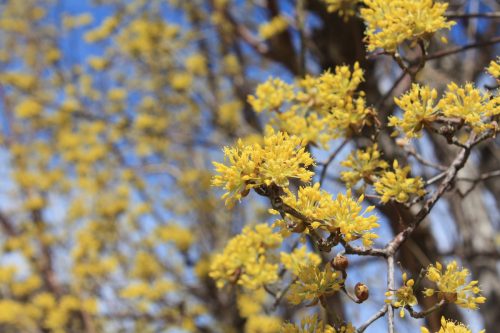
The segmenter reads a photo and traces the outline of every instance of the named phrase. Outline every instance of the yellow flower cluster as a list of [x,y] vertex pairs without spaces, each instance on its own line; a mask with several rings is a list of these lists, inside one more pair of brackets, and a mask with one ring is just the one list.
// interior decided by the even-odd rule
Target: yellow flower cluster
[[258,186],[275,184],[281,187],[287,187],[289,183],[289,178],[299,179],[303,182],[309,182],[314,173],[307,168],[315,163],[309,153],[305,151],[303,140],[295,136],[290,136],[282,131],[278,133],[266,136],[263,145],[257,143],[245,145],[242,141],[238,140],[237,146],[233,148],[225,147],[224,152],[225,156],[229,161],[229,165],[213,162],[218,175],[213,178],[213,185],[222,187],[227,191],[223,196],[226,200],[226,205],[230,207],[247,194],[249,190]]
[[[320,190],[318,182],[312,186],[300,187],[296,198],[292,193],[288,191],[287,196],[283,198],[283,202],[293,208],[312,221],[311,225],[313,229],[321,228],[333,232],[340,231],[344,240],[348,242],[356,240],[361,238],[365,246],[370,246],[375,238],[379,237],[370,230],[379,226],[376,215],[364,216],[373,210],[375,206],[370,206],[363,211],[362,202],[364,198],[362,195],[357,201],[352,198],[350,189],[345,196],[340,192],[334,200],[330,194],[325,191]],[[294,222],[301,223],[301,221],[291,218]]]
[[353,67],[352,72],[348,66],[337,66],[334,73],[327,71],[317,78],[307,77],[299,82],[300,89],[297,93],[296,100],[302,108],[313,111],[326,118],[329,125],[329,130],[333,132],[331,137],[347,136],[353,130],[359,129],[368,122],[368,116],[374,112],[365,106],[366,102],[364,96],[364,92],[360,92],[358,97],[354,94],[360,83],[364,81],[363,72],[358,63],[356,62]]
[[162,264],[160,263],[158,259],[154,254],[145,251],[141,251],[137,253],[137,254],[134,260],[134,266],[132,270],[132,276],[142,279],[150,279],[155,277],[159,275],[163,270]]
[[306,265],[301,265],[298,272],[297,281],[293,283],[290,289],[288,297],[289,301],[293,304],[299,304],[304,301],[308,301],[312,304],[317,303],[322,298],[333,294],[340,289],[343,282],[338,273],[329,268],[328,264],[325,269],[321,270],[317,265],[310,263]]
[[376,144],[364,149],[359,149],[349,155],[346,160],[342,161],[340,165],[351,169],[348,171],[341,171],[341,179],[345,182],[347,187],[354,187],[360,180],[364,180],[368,184],[372,184],[374,180],[373,177],[378,175],[389,166],[387,162],[381,159],[381,154],[378,149],[378,145]]
[[331,13],[334,12],[338,12],[338,15],[344,18],[344,20],[348,20],[348,18],[355,15],[356,13],[356,6],[362,1],[360,0],[323,0],[327,7],[327,11]]
[[443,15],[447,9],[448,3],[436,3],[432,0],[364,0],[366,7],[360,10],[361,15],[367,25],[366,34],[368,45],[368,50],[373,51],[378,48],[383,49],[388,52],[396,52],[397,46],[406,41],[412,41],[427,39],[437,31],[444,28],[451,28],[455,22],[447,22]]
[[261,289],[251,290],[244,290],[244,292],[238,292],[236,296],[238,311],[241,317],[246,318],[256,315],[264,311],[264,303],[268,295],[262,287]]
[[259,36],[264,40],[272,38],[274,36],[283,32],[287,29],[289,25],[288,21],[284,16],[280,15],[273,17],[269,22],[264,23],[259,26]]
[[444,96],[440,101],[438,106],[446,117],[454,117],[462,119],[467,124],[476,132],[480,132],[489,129],[495,128],[494,124],[488,122],[488,117],[498,116],[500,113],[500,105],[496,104],[494,99],[491,99],[489,94],[487,93],[482,94],[472,83],[467,83],[464,87],[460,87],[454,83],[450,83],[447,87],[447,91]]
[[111,16],[106,18],[102,21],[101,25],[97,27],[92,30],[86,32],[84,38],[87,43],[92,43],[99,42],[109,37],[111,33],[115,30],[119,23],[118,17]]
[[349,323],[341,326],[340,328],[336,329],[330,325],[325,324],[321,319],[320,321],[315,313],[314,315],[306,317],[302,319],[300,325],[298,325],[291,323],[287,323],[283,324],[281,329],[281,333],[355,333],[356,331],[354,327]]
[[188,71],[189,72],[195,75],[197,75],[201,76],[206,75],[208,70],[207,67],[207,61],[205,57],[201,54],[199,53],[195,53],[186,58],[185,62],[185,66]]
[[489,67],[487,68],[487,72],[491,75],[498,80],[500,80],[500,58],[499,56],[496,60],[492,60],[490,63]]
[[83,311],[94,315],[97,311],[97,303],[95,299],[82,299],[73,295],[64,295],[57,300],[52,294],[45,292],[34,295],[27,303],[23,303],[9,299],[4,299],[0,300],[0,324],[11,324],[20,329],[14,331],[33,331],[40,326],[47,331],[58,333],[66,332],[65,328],[70,321],[71,315],[74,311]]
[[366,107],[366,103],[363,92],[356,94],[356,90],[363,79],[363,72],[358,63],[355,63],[352,70],[347,66],[337,66],[334,72],[327,71],[317,77],[308,76],[294,84],[287,84],[279,79],[271,78],[257,87],[255,95],[248,96],[248,101],[256,112],[272,112],[271,124],[277,128],[291,134],[304,138],[308,143],[319,144],[326,148],[329,141],[340,136],[348,136],[354,131],[358,130],[369,122],[369,116],[374,113],[371,109]]
[[126,299],[144,298],[148,300],[155,301],[162,299],[166,293],[177,290],[176,285],[174,282],[164,279],[160,279],[153,283],[144,281],[132,283],[127,286],[120,291],[120,297]]
[[477,304],[481,304],[485,302],[486,298],[482,296],[477,296],[481,291],[476,280],[467,283],[467,278],[470,272],[466,269],[459,269],[456,261],[452,261],[447,266],[444,272],[442,265],[438,262],[434,265],[428,266],[426,277],[431,281],[435,282],[437,286],[437,290],[428,287],[423,293],[427,296],[431,296],[437,293],[438,298],[446,300],[447,302],[454,303],[462,307],[470,309],[477,309]]
[[259,289],[262,285],[276,282],[278,278],[278,264],[272,263],[268,261],[268,254],[269,250],[274,249],[280,246],[282,239],[280,235],[273,232],[271,228],[266,224],[258,224],[253,228],[245,227],[240,235],[238,235],[230,240],[221,254],[217,254],[213,259],[211,264],[209,276],[215,280],[218,287],[221,288],[227,283],[237,284],[249,289]]
[[172,242],[179,250],[183,251],[187,251],[195,239],[194,235],[189,229],[173,224],[168,225],[160,226],[155,230],[155,235],[163,242]]
[[15,112],[16,116],[22,119],[36,117],[41,115],[43,111],[43,106],[37,101],[30,99],[26,99],[18,104],[15,108]]
[[[441,325],[440,329],[437,333],[471,333],[473,332],[464,325],[464,324],[451,321],[452,320],[447,320],[443,317],[441,317]],[[421,327],[421,333],[430,333],[430,332],[427,328],[423,327]],[[477,333],[485,333],[485,330],[482,330]]]
[[247,99],[250,104],[256,112],[271,111],[278,111],[284,104],[293,100],[294,96],[293,86],[284,82],[278,78],[269,78],[266,82],[259,84],[256,89],[255,95],[249,95]]
[[64,15],[63,18],[63,26],[68,29],[73,29],[82,27],[91,24],[93,21],[93,16],[89,13],[84,13],[77,15],[73,16],[69,15]]
[[376,215],[367,216],[363,216],[371,211],[376,207],[370,206],[363,211],[361,204],[364,198],[362,195],[357,201],[352,198],[350,189],[348,190],[345,196],[340,192],[334,201],[331,208],[333,214],[330,215],[331,222],[328,223],[328,229],[332,230],[333,229],[338,228],[342,234],[345,241],[349,242],[361,238],[364,246],[369,246],[373,243],[373,239],[377,238],[378,234],[368,231],[379,226]]
[[407,280],[407,274],[403,273],[402,277],[403,281],[403,286],[395,291],[388,291],[385,296],[392,297],[392,299],[387,299],[386,302],[392,305],[397,308],[401,307],[400,313],[400,317],[403,318],[404,316],[404,306],[413,306],[418,303],[417,299],[413,292],[414,280],[412,279]]
[[408,175],[411,170],[409,166],[403,168],[399,167],[398,161],[394,159],[393,166],[394,171],[385,171],[380,178],[375,184],[375,191],[382,196],[380,201],[386,204],[389,200],[393,199],[401,203],[407,202],[412,194],[419,196],[425,195],[424,182],[421,177],[409,178]]
[[297,105],[293,105],[289,110],[274,115],[275,117],[270,119],[270,125],[288,133],[299,136],[305,140],[305,142],[327,148],[329,143],[333,137],[330,129],[331,125],[329,121],[329,117],[323,117],[315,112],[310,112],[307,108],[302,108]]
[[422,128],[429,125],[437,119],[439,111],[437,105],[437,91],[427,86],[421,86],[417,84],[412,84],[412,89],[400,98],[395,98],[395,103],[404,111],[403,120],[391,115],[389,119],[389,126],[399,127],[408,137],[420,137]]
[[438,102],[437,97],[437,91],[427,86],[421,86],[417,84],[413,84],[411,90],[400,98],[395,98],[395,102],[404,112],[402,119],[394,116],[389,118],[389,125],[397,127],[408,137],[420,137],[422,129],[427,126],[430,127],[432,122],[440,116],[451,118],[458,118],[468,125],[476,132],[480,132],[484,130],[495,128],[494,124],[489,122],[489,118],[500,114],[500,107],[493,97],[492,99],[489,93],[482,93],[470,83],[466,84],[464,87],[460,87],[454,83],[450,83],[447,87],[445,94]]
[[245,326],[244,333],[279,333],[282,322],[280,318],[276,316],[260,315],[254,315],[256,316],[251,316],[246,320]]
[[318,255],[314,253],[308,252],[306,246],[296,249],[292,253],[280,252],[280,260],[284,267],[294,275],[298,275],[300,270],[300,266],[306,264],[318,265],[321,263],[321,259]]

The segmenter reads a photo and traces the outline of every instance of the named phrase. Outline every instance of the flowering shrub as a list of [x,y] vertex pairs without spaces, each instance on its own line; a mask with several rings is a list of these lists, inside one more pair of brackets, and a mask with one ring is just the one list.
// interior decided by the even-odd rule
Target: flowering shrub
[[[500,70],[497,29],[500,6],[493,1],[383,0],[126,0],[53,1],[49,0],[1,0],[0,7],[0,332],[5,333],[193,332],[215,333],[279,333],[447,332],[496,331],[500,323],[497,228],[500,164],[497,154],[500,113]],[[469,328],[458,310],[475,311],[474,325]]]

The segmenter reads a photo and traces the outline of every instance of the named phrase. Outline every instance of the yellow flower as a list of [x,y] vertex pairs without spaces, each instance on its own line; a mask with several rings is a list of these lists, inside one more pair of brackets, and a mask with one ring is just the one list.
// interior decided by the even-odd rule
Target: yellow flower
[[312,144],[327,148],[329,141],[342,136],[348,136],[358,131],[365,125],[370,123],[370,116],[374,114],[374,110],[367,108],[363,92],[355,93],[359,85],[364,79],[363,72],[358,63],[354,63],[352,69],[348,66],[337,66],[333,72],[327,71],[317,77],[307,76],[294,84],[287,84],[279,79],[269,79],[257,87],[255,95],[248,96],[248,101],[256,112],[266,111],[271,113],[270,124],[277,129],[304,139],[307,144]]
[[375,145],[366,148],[357,150],[349,155],[346,160],[345,160],[339,164],[352,170],[348,171],[341,171],[341,179],[345,182],[347,187],[353,187],[362,179],[369,184],[371,184],[374,176],[378,175],[384,169],[388,168],[388,163],[385,161],[380,159],[381,155],[378,149],[378,144],[373,144]]
[[293,86],[288,84],[277,78],[270,78],[265,82],[258,85],[256,89],[255,95],[249,95],[247,99],[249,104],[251,105],[256,112],[261,112],[265,110],[270,111],[277,111],[286,103],[291,101],[294,97]]
[[419,303],[413,291],[414,281],[413,279],[407,279],[407,274],[403,273],[402,277],[403,281],[403,286],[395,291],[387,291],[386,296],[394,298],[390,299],[387,299],[386,302],[391,304],[397,308],[401,307],[400,313],[400,317],[403,318],[404,316],[404,306],[413,306]]
[[489,67],[487,68],[487,72],[491,75],[498,80],[500,80],[500,57],[497,57],[497,59],[491,61]]
[[294,304],[298,304],[304,301],[311,301],[309,302],[314,303],[322,298],[333,294],[340,289],[343,282],[338,273],[330,269],[328,264],[325,270],[321,270],[318,266],[312,263],[307,263],[309,264],[301,265],[298,272],[297,281],[291,285],[288,297],[289,301]]
[[43,111],[43,107],[41,104],[34,100],[27,99],[18,104],[15,109],[15,113],[18,117],[23,119],[25,118],[29,118],[39,116]]
[[437,290],[428,287],[423,293],[427,296],[431,296],[437,292],[438,298],[443,299],[450,303],[454,303],[462,307],[470,309],[477,309],[477,304],[481,304],[485,302],[486,298],[480,295],[480,289],[476,280],[467,283],[467,278],[470,272],[466,269],[459,269],[456,261],[452,261],[447,266],[444,272],[442,265],[438,262],[434,265],[428,267],[426,276],[430,281],[435,282],[437,286]]
[[425,195],[424,184],[423,180],[419,177],[411,178],[407,177],[410,170],[409,166],[402,168],[399,167],[397,160],[394,160],[393,167],[394,171],[385,171],[380,178],[375,184],[375,190],[378,194],[382,195],[381,202],[385,203],[392,199],[402,203],[407,202],[412,194],[419,196]]
[[306,252],[307,248],[304,245],[303,247],[296,249],[292,253],[280,252],[280,260],[284,267],[294,275],[299,275],[300,265],[303,264],[309,264],[318,265],[321,263],[321,259],[316,253]]
[[447,87],[447,91],[443,98],[439,102],[438,106],[446,117],[454,117],[462,119],[467,124],[477,133],[488,129],[495,128],[494,124],[488,122],[488,117],[496,116],[500,114],[500,105],[496,103],[494,99],[491,99],[489,94],[487,93],[482,94],[472,83],[467,83],[464,87],[460,87],[454,83],[450,83]]
[[[327,220],[333,200],[329,193],[320,189],[320,183],[316,183],[312,186],[308,186],[300,187],[296,196],[290,191],[286,191],[286,195],[283,199],[283,202],[305,216],[311,221],[317,222]],[[301,222],[300,220],[290,217],[295,222]]]
[[330,208],[331,209],[327,223],[327,228],[331,231],[339,229],[344,240],[348,242],[361,238],[364,246],[370,246],[378,235],[370,231],[372,229],[378,227],[377,218],[375,215],[365,216],[364,215],[371,212],[375,207],[371,206],[367,207],[364,211],[361,204],[365,196],[361,196],[357,201],[352,198],[350,189],[345,195],[339,193]]
[[16,323],[20,320],[22,320],[24,310],[22,303],[9,299],[0,300],[0,323],[8,323],[12,324]]
[[331,130],[331,121],[330,117],[321,117],[318,113],[310,111],[309,109],[295,105],[285,112],[275,113],[275,118],[270,119],[270,124],[274,127],[289,134],[298,136],[304,139],[308,143],[327,149],[329,143],[334,136]]
[[344,20],[348,20],[348,18],[355,15],[356,13],[356,7],[359,2],[361,2],[361,0],[323,0],[327,6],[327,11],[330,13],[334,12],[338,12],[338,15],[344,18]]
[[246,322],[244,332],[247,333],[276,333],[280,332],[280,328],[282,322],[280,318],[275,316],[259,315],[255,315],[249,317]]
[[194,74],[197,75],[206,75],[207,73],[207,65],[206,58],[201,54],[196,53],[186,58],[185,63],[186,68],[189,72]]
[[237,293],[237,300],[236,298],[238,310],[240,314],[243,318],[247,318],[258,314],[263,311],[263,306],[266,299],[267,294],[265,290],[263,288],[255,290],[246,290],[243,292]]
[[172,242],[179,250],[183,251],[187,251],[195,239],[194,235],[189,229],[173,224],[168,225],[160,226],[156,229],[155,234],[163,241],[168,242]]
[[368,50],[373,51],[379,47],[389,52],[396,52],[397,46],[406,41],[414,41],[423,39],[427,39],[437,31],[444,28],[450,28],[456,23],[447,21],[443,15],[448,7],[448,3],[435,3],[431,0],[364,0],[366,7],[360,10],[361,15],[367,25],[366,34],[368,45]]
[[302,319],[300,325],[298,325],[291,323],[286,323],[282,325],[281,329],[281,333],[355,333],[356,331],[354,327],[349,323],[342,325],[337,330],[333,327],[324,323],[323,321],[319,320],[317,315],[315,314],[311,316],[308,316]]
[[[471,333],[473,332],[469,329],[463,324],[458,322],[454,322],[450,320],[447,320],[443,317],[441,317],[441,326],[440,330],[435,333]],[[421,333],[430,333],[430,332],[427,328],[423,327],[421,327]],[[482,330],[477,333],[485,333],[485,330]]]
[[402,120],[394,116],[389,118],[389,126],[399,127],[408,137],[420,137],[422,128],[436,120],[439,112],[437,105],[437,91],[427,86],[421,86],[417,84],[413,84],[411,90],[400,98],[394,98],[395,102],[404,112]]
[[334,73],[327,71],[320,76],[316,78],[309,76],[299,82],[298,85],[300,89],[296,96],[296,100],[302,108],[305,108],[309,112],[313,111],[324,117],[329,125],[329,129],[331,137],[348,136],[353,130],[357,130],[364,126],[368,122],[368,116],[374,112],[365,106],[364,92],[360,92],[359,96],[355,96],[355,92],[360,83],[364,81],[363,72],[358,63],[356,62],[351,70],[348,66],[337,66]]
[[239,139],[236,148],[224,148],[224,154],[229,161],[229,165],[213,162],[218,175],[213,178],[213,185],[222,187],[227,191],[223,196],[226,200],[226,205],[231,207],[235,201],[241,199],[251,189],[263,185],[268,186],[272,184],[282,187],[288,187],[290,177],[299,179],[303,182],[309,182],[313,174],[308,168],[314,162],[309,153],[305,151],[303,140],[295,136],[290,136],[285,133],[280,132],[265,137],[263,145],[257,143],[246,145]]
[[[313,228],[322,228],[332,232],[340,231],[344,240],[348,242],[356,240],[361,238],[365,246],[370,246],[377,235],[369,230],[379,226],[376,215],[363,216],[372,211],[375,206],[370,206],[363,211],[362,202],[364,198],[362,195],[357,201],[352,198],[350,189],[345,196],[340,192],[334,200],[330,194],[324,191],[320,190],[318,182],[312,186],[300,187],[296,198],[290,191],[285,198],[284,196],[283,202],[298,211],[303,215],[307,217]],[[290,217],[295,223],[302,223],[297,219]]]
[[259,36],[263,39],[269,39],[274,36],[283,32],[287,29],[289,24],[287,20],[284,16],[278,15],[271,19],[271,21],[264,23],[259,26]]
[[243,229],[242,234],[236,236],[229,241],[221,254],[217,254],[213,259],[211,264],[209,276],[215,280],[218,287],[221,288],[228,283],[237,284],[249,289],[258,289],[264,285],[276,282],[278,278],[278,264],[274,263],[268,261],[268,254],[269,250],[277,248],[281,243],[282,239],[280,235],[273,232],[271,228],[266,224],[258,224],[254,228],[246,227]]

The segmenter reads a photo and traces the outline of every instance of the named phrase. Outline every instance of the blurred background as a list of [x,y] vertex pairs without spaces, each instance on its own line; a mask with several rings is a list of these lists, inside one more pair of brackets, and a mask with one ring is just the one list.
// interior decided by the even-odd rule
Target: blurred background
[[[250,224],[274,221],[267,203],[254,194],[231,210],[225,208],[219,192],[211,187],[212,160],[222,161],[222,147],[233,144],[237,138],[259,141],[269,115],[254,113],[246,100],[258,84],[273,75],[289,82],[306,74],[317,75],[338,65],[360,63],[366,79],[362,86],[369,104],[376,105],[381,119],[398,112],[392,100],[409,88],[410,81],[389,56],[369,56],[365,52],[363,22],[356,16],[345,17],[338,12],[327,13],[325,2],[314,0],[0,0],[0,332],[14,332],[275,332],[252,329],[251,320],[299,320],[301,313],[317,311],[291,306],[284,301],[276,311],[270,311],[264,294],[246,304],[234,287],[218,290],[208,275],[211,254],[221,251],[229,239]],[[496,333],[500,324],[499,236],[500,176],[470,183],[486,172],[500,170],[499,139],[480,145],[460,174],[454,190],[448,193],[400,251],[398,267],[415,276],[430,263],[455,259],[470,270],[474,279],[478,279],[488,302],[475,313],[448,306],[424,320],[398,319],[398,332],[418,332],[421,325],[437,330],[441,314]],[[448,44],[430,43],[429,54],[478,42],[483,45],[428,61],[417,79],[442,91],[448,82],[474,82],[484,90],[496,84],[483,70],[499,53],[500,23],[500,4],[493,0],[449,1],[448,16],[457,22],[448,35]],[[370,317],[384,302],[386,263],[378,258],[352,258],[351,284],[362,281],[370,287],[371,298],[360,307],[337,295],[330,302],[336,313],[358,325]],[[428,179],[440,172],[407,155],[390,137],[391,128],[382,132],[379,145],[386,159],[408,160],[414,172]],[[446,166],[456,154],[440,137],[427,133],[416,144],[416,151],[429,160]],[[381,225],[377,246],[382,246],[400,230],[400,217],[410,220],[412,211],[376,206]],[[339,180],[340,162],[351,150],[367,141],[361,132],[331,165],[323,187],[335,194],[346,189]],[[311,146],[312,153],[320,164],[328,158],[329,152]],[[386,321],[379,320],[365,332],[386,332]],[[359,2],[344,0],[343,11],[356,10]],[[408,59],[419,58],[409,46],[403,52]],[[331,152],[342,143],[340,139],[331,143]],[[419,303],[426,309],[428,300],[421,298]]]

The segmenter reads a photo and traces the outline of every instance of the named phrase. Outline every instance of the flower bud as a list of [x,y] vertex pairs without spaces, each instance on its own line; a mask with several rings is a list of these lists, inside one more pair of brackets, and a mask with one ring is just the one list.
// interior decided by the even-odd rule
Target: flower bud
[[369,289],[365,284],[361,283],[358,283],[355,285],[354,292],[357,298],[360,302],[364,302],[369,296]]
[[347,257],[342,255],[337,255],[332,259],[330,263],[332,267],[336,270],[341,271],[345,271],[347,268],[349,263]]

